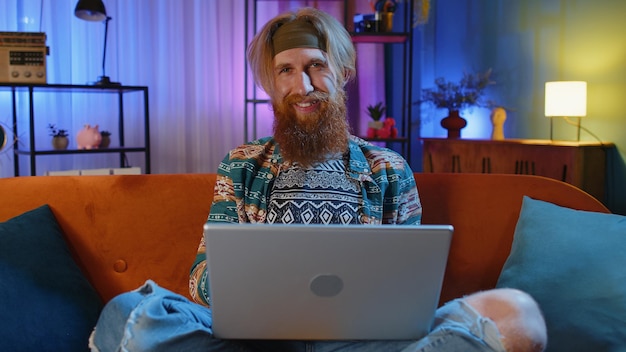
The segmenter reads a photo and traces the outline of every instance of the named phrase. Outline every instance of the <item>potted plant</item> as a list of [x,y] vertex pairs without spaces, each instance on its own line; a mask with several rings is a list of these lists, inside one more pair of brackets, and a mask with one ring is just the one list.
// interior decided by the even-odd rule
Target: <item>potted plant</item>
[[470,74],[464,73],[462,79],[458,82],[447,81],[442,77],[435,79],[435,88],[427,88],[422,90],[422,96],[418,103],[426,103],[434,105],[437,108],[444,108],[448,110],[448,116],[441,121],[441,125],[448,130],[448,138],[460,138],[460,130],[466,126],[467,121],[459,115],[461,110],[473,107],[493,107],[494,103],[490,101],[484,101],[483,98],[487,86],[496,83],[490,80],[491,70],[482,73]]
[[62,150],[67,149],[69,142],[68,135],[68,131],[65,129],[58,129],[55,124],[48,124],[49,134],[52,138],[52,145],[54,149],[58,150]]
[[99,148],[107,148],[110,144],[110,138],[111,132],[104,130],[100,132],[102,138],[100,143]]
[[381,120],[386,109],[386,108],[381,101],[375,105],[367,105],[367,111],[368,115],[372,118],[373,121],[368,122],[368,127],[376,130],[383,128],[383,121]]

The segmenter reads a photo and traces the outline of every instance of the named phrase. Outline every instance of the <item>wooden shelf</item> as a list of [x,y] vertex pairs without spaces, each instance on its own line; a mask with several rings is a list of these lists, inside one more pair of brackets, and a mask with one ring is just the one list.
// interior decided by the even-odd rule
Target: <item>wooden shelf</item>
[[408,40],[409,34],[407,33],[392,33],[394,32],[386,33],[369,33],[351,33],[352,41],[355,43],[383,43],[381,44],[390,43],[403,43]]

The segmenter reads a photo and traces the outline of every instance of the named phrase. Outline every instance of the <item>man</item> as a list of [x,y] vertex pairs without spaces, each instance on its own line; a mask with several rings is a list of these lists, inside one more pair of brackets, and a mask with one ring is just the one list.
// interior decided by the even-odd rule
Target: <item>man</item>
[[[393,151],[377,147],[350,135],[347,123],[344,85],[355,75],[355,51],[349,35],[341,24],[326,13],[310,8],[274,17],[255,37],[248,48],[248,59],[256,80],[270,97],[275,116],[274,135],[233,149],[220,164],[209,221],[233,222],[292,223],[420,224],[421,206],[412,171],[404,159]],[[114,348],[121,346],[133,351],[199,350],[340,351],[542,351],[546,344],[545,323],[535,302],[527,294],[514,290],[504,289],[482,292],[449,303],[438,310],[432,333],[418,341],[236,341],[220,340],[212,337],[209,289],[206,277],[205,247],[202,239],[190,277],[190,293],[198,305],[188,302],[151,283],[134,292],[118,296],[108,304],[95,331],[92,344]],[[126,319],[124,327],[116,327],[117,333],[104,332],[99,336],[100,329],[111,329],[119,319]]]

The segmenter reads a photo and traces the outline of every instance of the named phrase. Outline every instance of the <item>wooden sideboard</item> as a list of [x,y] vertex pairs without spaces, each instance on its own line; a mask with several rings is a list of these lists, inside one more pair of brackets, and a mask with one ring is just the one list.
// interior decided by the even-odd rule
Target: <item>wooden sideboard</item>
[[543,176],[567,182],[584,190],[604,202],[606,198],[605,194],[607,150],[615,147],[613,143],[559,141],[518,139],[490,140],[423,138],[423,172],[484,173],[527,174]]

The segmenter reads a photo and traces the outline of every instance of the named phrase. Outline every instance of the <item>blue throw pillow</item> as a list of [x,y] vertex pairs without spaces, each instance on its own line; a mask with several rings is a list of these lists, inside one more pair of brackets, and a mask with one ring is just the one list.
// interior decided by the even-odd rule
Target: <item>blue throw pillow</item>
[[548,330],[548,351],[612,351],[623,350],[626,345],[626,217],[617,215],[574,210],[524,196],[510,255],[506,261],[496,286],[517,288],[527,292],[537,300],[544,314]]
[[88,351],[88,340],[102,307],[101,299],[73,260],[66,244],[61,230],[51,210],[46,205],[25,213],[0,224],[0,301],[2,305],[0,312],[0,351]]

